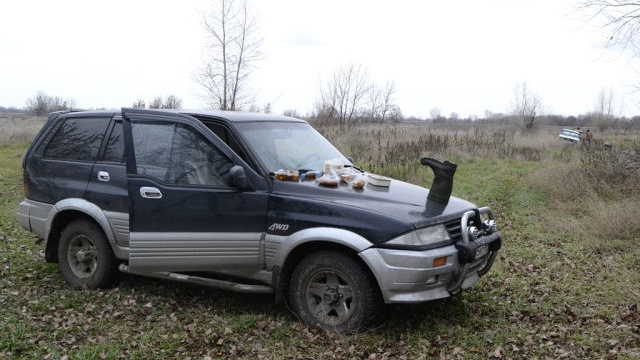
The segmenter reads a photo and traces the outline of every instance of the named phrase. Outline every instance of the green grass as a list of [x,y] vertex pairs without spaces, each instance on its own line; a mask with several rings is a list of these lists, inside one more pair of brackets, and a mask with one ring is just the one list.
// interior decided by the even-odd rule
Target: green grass
[[[359,334],[345,335],[326,333],[302,325],[286,307],[274,305],[271,296],[239,294],[200,287],[124,275],[118,288],[105,290],[72,289],[66,285],[56,265],[44,263],[43,244],[36,244],[36,238],[19,227],[14,216],[22,198],[21,157],[27,145],[0,146],[0,341],[0,358],[56,359],[183,358],[308,359],[340,358],[411,359],[445,358],[457,359],[518,358],[640,358],[640,317],[637,308],[640,297],[640,252],[637,240],[619,239],[614,246],[595,246],[610,241],[606,238],[587,241],[568,229],[549,223],[551,217],[558,223],[575,221],[575,214],[567,212],[545,188],[536,185],[553,162],[557,148],[550,148],[547,160],[524,160],[511,157],[469,155],[455,149],[438,155],[458,163],[453,194],[479,204],[491,206],[497,217],[505,242],[494,267],[476,286],[451,299],[416,305],[396,305],[387,307],[387,321],[379,327]],[[387,171],[385,175],[399,177],[426,186],[431,183],[430,170],[415,163],[403,165],[382,162],[372,156],[371,163]],[[418,149],[414,154],[417,159],[426,153]]]

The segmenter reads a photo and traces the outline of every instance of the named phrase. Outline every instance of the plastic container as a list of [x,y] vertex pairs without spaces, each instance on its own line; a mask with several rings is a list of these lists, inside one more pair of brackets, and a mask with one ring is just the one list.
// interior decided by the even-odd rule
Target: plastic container
[[282,169],[275,172],[275,176],[276,180],[283,181],[299,181],[300,176],[299,175],[299,171],[295,170],[282,170]]
[[390,185],[391,179],[380,175],[372,174],[368,174],[367,177],[367,183],[375,186],[384,187],[389,187]]

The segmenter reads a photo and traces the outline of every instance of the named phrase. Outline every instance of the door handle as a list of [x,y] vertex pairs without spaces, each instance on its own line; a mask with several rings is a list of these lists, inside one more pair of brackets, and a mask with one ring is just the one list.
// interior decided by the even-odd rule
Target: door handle
[[160,199],[162,198],[162,194],[160,190],[158,188],[154,187],[141,187],[140,190],[140,194],[143,198],[154,199]]
[[104,171],[99,171],[97,177],[99,181],[106,182],[110,181],[110,176],[108,172]]

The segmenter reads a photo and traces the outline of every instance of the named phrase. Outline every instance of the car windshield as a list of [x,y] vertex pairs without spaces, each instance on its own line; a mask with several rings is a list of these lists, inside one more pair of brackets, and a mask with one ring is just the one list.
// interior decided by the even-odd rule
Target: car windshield
[[280,170],[323,170],[325,161],[337,159],[346,165],[351,165],[348,159],[342,154],[327,140],[308,123],[280,122],[253,122],[249,123],[237,123],[236,126],[241,135],[253,150],[256,156],[269,172]]

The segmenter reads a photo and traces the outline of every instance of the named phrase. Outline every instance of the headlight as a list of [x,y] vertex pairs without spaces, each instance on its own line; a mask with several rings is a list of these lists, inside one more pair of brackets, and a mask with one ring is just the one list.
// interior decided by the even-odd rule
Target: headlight
[[412,246],[423,246],[451,240],[446,228],[442,225],[438,225],[436,226],[422,228],[405,234],[387,242],[386,244]]

